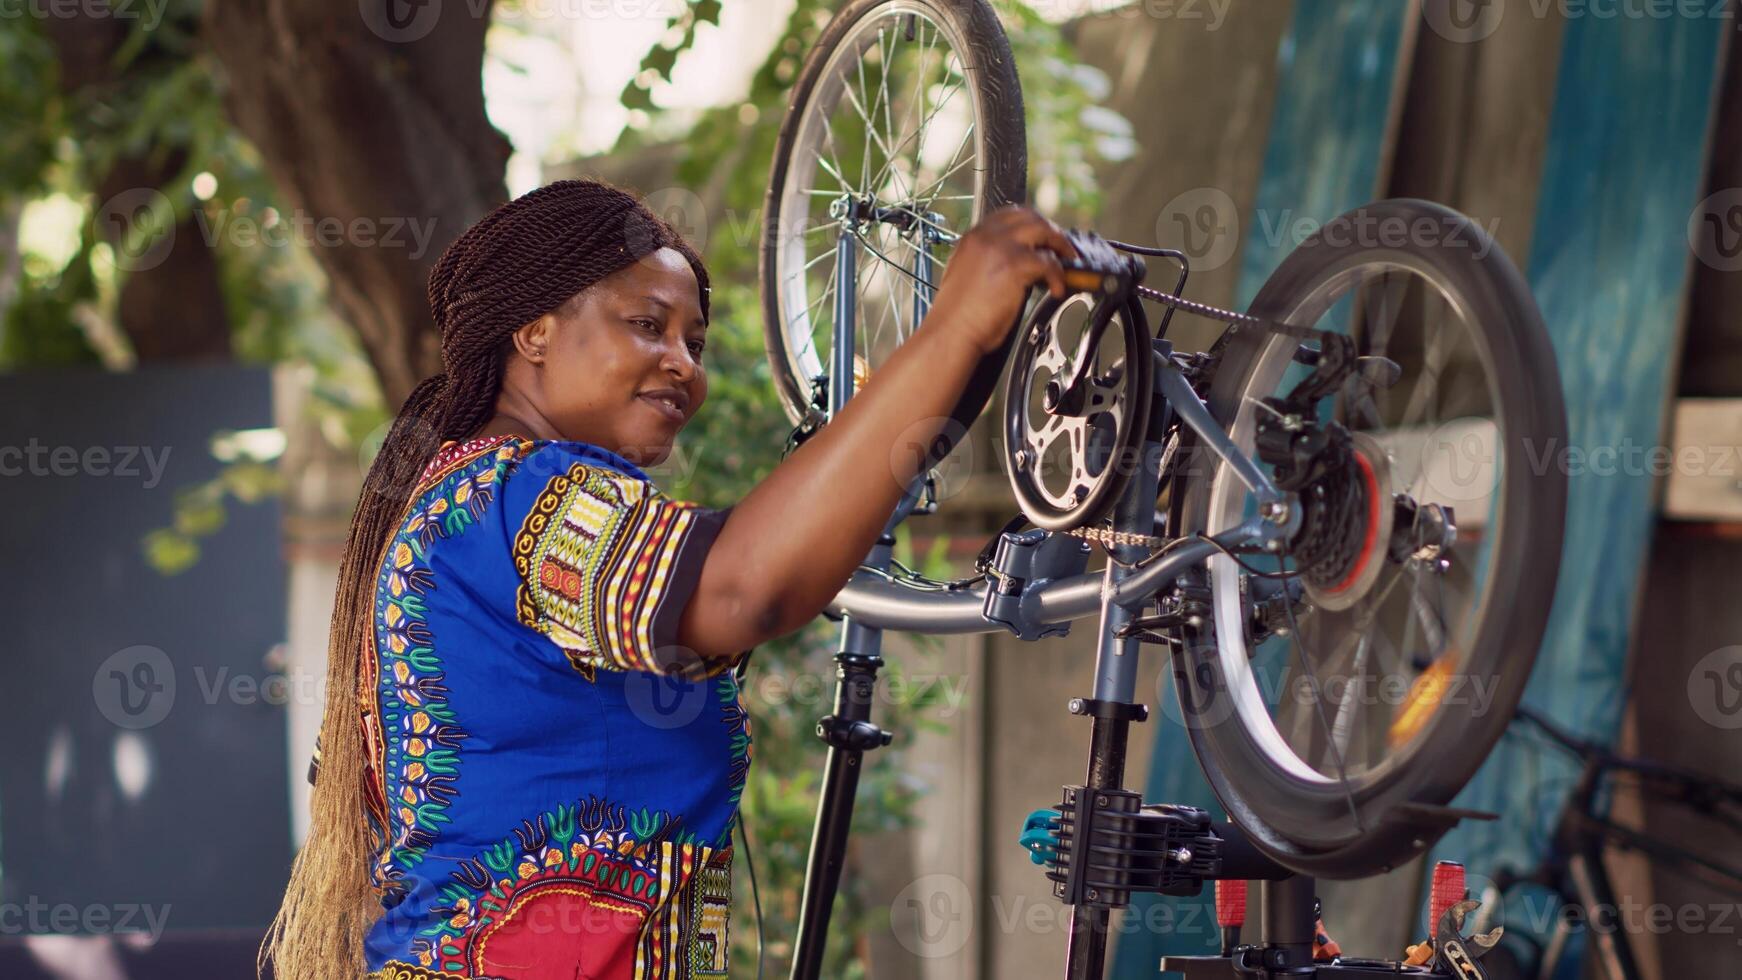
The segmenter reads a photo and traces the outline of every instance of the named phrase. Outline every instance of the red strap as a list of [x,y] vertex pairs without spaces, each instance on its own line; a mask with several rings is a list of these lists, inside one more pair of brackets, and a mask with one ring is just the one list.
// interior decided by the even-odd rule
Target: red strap
[[1459,862],[1441,861],[1434,866],[1431,889],[1429,926],[1436,940],[1439,922],[1447,909],[1464,899],[1466,892],[1466,874],[1464,866]]
[[1216,880],[1216,912],[1218,925],[1222,927],[1240,927],[1244,925],[1247,901],[1247,880]]

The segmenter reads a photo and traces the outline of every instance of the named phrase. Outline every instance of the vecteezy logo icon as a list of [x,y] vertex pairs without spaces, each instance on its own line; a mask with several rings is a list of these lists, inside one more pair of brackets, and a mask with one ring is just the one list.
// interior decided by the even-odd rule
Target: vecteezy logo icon
[[1435,32],[1447,40],[1456,43],[1473,43],[1487,38],[1497,30],[1505,11],[1504,0],[1425,0],[1422,9],[1423,17]]
[[176,221],[172,204],[166,196],[153,188],[134,188],[116,194],[103,203],[94,216],[99,231],[114,247],[116,267],[125,272],[142,272],[156,267],[167,259],[174,246]]
[[[652,191],[642,198],[642,205],[649,212],[657,216],[679,234],[698,251],[705,251],[709,230],[708,211],[700,196],[690,189],[682,187],[669,187]],[[637,240],[635,236],[648,236],[654,229],[641,227],[639,223],[631,223],[625,230],[632,248],[637,251],[644,250],[652,241]]]
[[388,24],[398,30],[409,30],[414,26],[418,13],[428,4],[428,0],[387,0],[387,14]]
[[394,43],[408,43],[420,40],[432,32],[441,14],[441,0],[359,0],[359,9],[366,26],[381,39]]
[[[1392,473],[1416,473],[1415,482],[1436,502],[1447,504],[1480,505],[1479,512],[1485,514],[1499,490],[1501,474],[1499,455],[1499,428],[1492,419],[1484,417],[1459,417],[1440,423],[1420,437],[1398,440],[1386,449],[1393,454]],[[1416,456],[1412,466],[1408,459]]]
[[1731,272],[1742,270],[1742,189],[1733,187],[1716,192],[1705,199],[1695,208],[1689,220],[1687,233],[1691,247],[1699,260],[1716,271]]
[[644,670],[632,670],[625,673],[623,684],[623,696],[632,716],[641,723],[653,729],[670,730],[687,726],[700,717],[705,707],[715,701],[714,685],[706,680],[692,679],[701,666],[701,659],[698,654],[681,647],[660,648],[658,659],[681,668],[678,674],[658,674]]
[[1742,729],[1742,646],[1728,646],[1712,651],[1696,663],[1688,679],[1688,696],[1695,713],[1703,720],[1720,729]]
[[[949,500],[967,488],[973,475],[973,444],[968,438],[968,429],[955,419],[932,417],[915,422],[902,431],[889,452],[892,474],[915,473],[913,488],[930,495],[931,499],[939,503]],[[863,384],[864,378],[858,378],[855,384]]]
[[92,679],[93,698],[100,712],[106,719],[120,727],[137,730],[152,727],[164,720],[173,706],[176,691],[173,664],[163,650],[147,645],[127,647],[111,655],[99,666]]
[[1232,258],[1237,248],[1239,236],[1239,218],[1235,202],[1225,191],[1211,187],[1201,187],[1181,193],[1166,204],[1158,216],[1155,228],[1156,239],[1165,242],[1173,242],[1190,257],[1193,271],[1219,268]]
[[951,956],[961,951],[973,934],[973,896],[961,879],[949,874],[936,873],[923,876],[910,884],[897,894],[891,904],[891,926],[898,940],[910,953],[923,958],[939,958]]

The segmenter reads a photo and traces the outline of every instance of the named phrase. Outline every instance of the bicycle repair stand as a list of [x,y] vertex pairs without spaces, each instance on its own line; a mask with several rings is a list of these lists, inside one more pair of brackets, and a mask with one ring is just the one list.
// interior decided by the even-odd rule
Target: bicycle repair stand
[[[1164,956],[1158,969],[1183,975],[1186,980],[1273,980],[1286,977],[1332,980],[1409,976],[1485,980],[1487,974],[1474,962],[1498,941],[1499,931],[1469,938],[1462,933],[1466,917],[1479,903],[1467,901],[1462,866],[1443,861],[1435,868],[1430,913],[1435,929],[1433,940],[1411,949],[1411,961],[1346,958],[1323,933],[1314,878],[1294,873],[1261,853],[1241,828],[1231,823],[1214,823],[1203,809],[1169,804],[1143,805],[1138,794],[1120,790],[1092,791],[1080,786],[1067,786],[1060,806],[1031,815],[1023,840],[1037,863],[1046,863],[1055,896],[1081,913],[1086,909],[1105,917],[1114,908],[1129,905],[1131,894],[1143,892],[1185,897],[1197,896],[1206,879],[1238,887],[1217,890],[1216,911],[1223,938],[1220,956]],[[1241,945],[1248,881],[1259,881],[1259,937],[1257,943]],[[1083,964],[1096,965],[1077,955],[1079,935],[1073,931],[1069,977]],[[1083,935],[1083,945],[1100,950],[1106,937]]]
[[[881,630],[860,625],[846,617],[836,662],[837,686],[834,711],[819,721],[816,735],[828,745],[823,785],[808,859],[792,965],[791,980],[815,980],[820,976],[829,920],[841,876],[855,795],[865,753],[890,744],[894,736],[870,721],[877,673],[882,666]],[[1095,699],[1073,699],[1070,710],[1094,717],[1088,782],[1096,788],[1116,788],[1123,782],[1128,721],[1145,717],[1148,709],[1133,702],[1141,642],[1135,635],[1113,636],[1138,616],[1133,610],[1104,601],[1097,657]],[[1082,541],[1032,530],[1002,535],[992,566],[998,570],[996,586],[988,589],[985,616],[1025,640],[1067,633],[1070,625],[1031,622],[1019,600],[1028,583],[1081,573],[1089,557]],[[1151,437],[1118,505],[1117,526],[1152,531],[1163,445]],[[1084,906],[1073,910],[1071,956],[1096,972],[1072,972],[1072,977],[1099,977],[1105,949],[1107,910]],[[908,509],[904,500],[863,564],[884,571],[891,565],[895,526]],[[1150,433],[1165,432],[1170,411],[1164,398],[1153,402]],[[1110,584],[1130,573],[1118,563],[1110,562],[1106,573]],[[1142,556],[1133,547],[1114,548],[1115,556],[1128,563]],[[1157,339],[1155,357],[1169,356],[1171,343]],[[847,393],[830,393],[830,409],[838,411]]]

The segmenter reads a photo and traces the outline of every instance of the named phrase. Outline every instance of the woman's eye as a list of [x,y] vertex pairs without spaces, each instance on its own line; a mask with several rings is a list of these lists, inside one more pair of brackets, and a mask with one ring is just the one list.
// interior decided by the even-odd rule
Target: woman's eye
[[635,318],[633,322],[656,333],[660,331],[659,324],[654,320],[647,318]]
[[705,348],[705,344],[699,341],[693,341],[688,344],[693,356],[700,358]]

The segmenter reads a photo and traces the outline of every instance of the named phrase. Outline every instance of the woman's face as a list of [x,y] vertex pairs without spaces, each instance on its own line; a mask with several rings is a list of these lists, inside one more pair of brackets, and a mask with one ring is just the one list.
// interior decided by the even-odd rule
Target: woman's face
[[[529,327],[532,348],[545,345],[536,388],[541,413],[565,437],[606,447],[643,467],[657,466],[669,456],[676,436],[705,400],[709,388],[702,354],[706,332],[695,274],[682,254],[667,246],[616,272],[583,291],[553,315]],[[536,336],[542,324],[549,324],[542,341]]]

